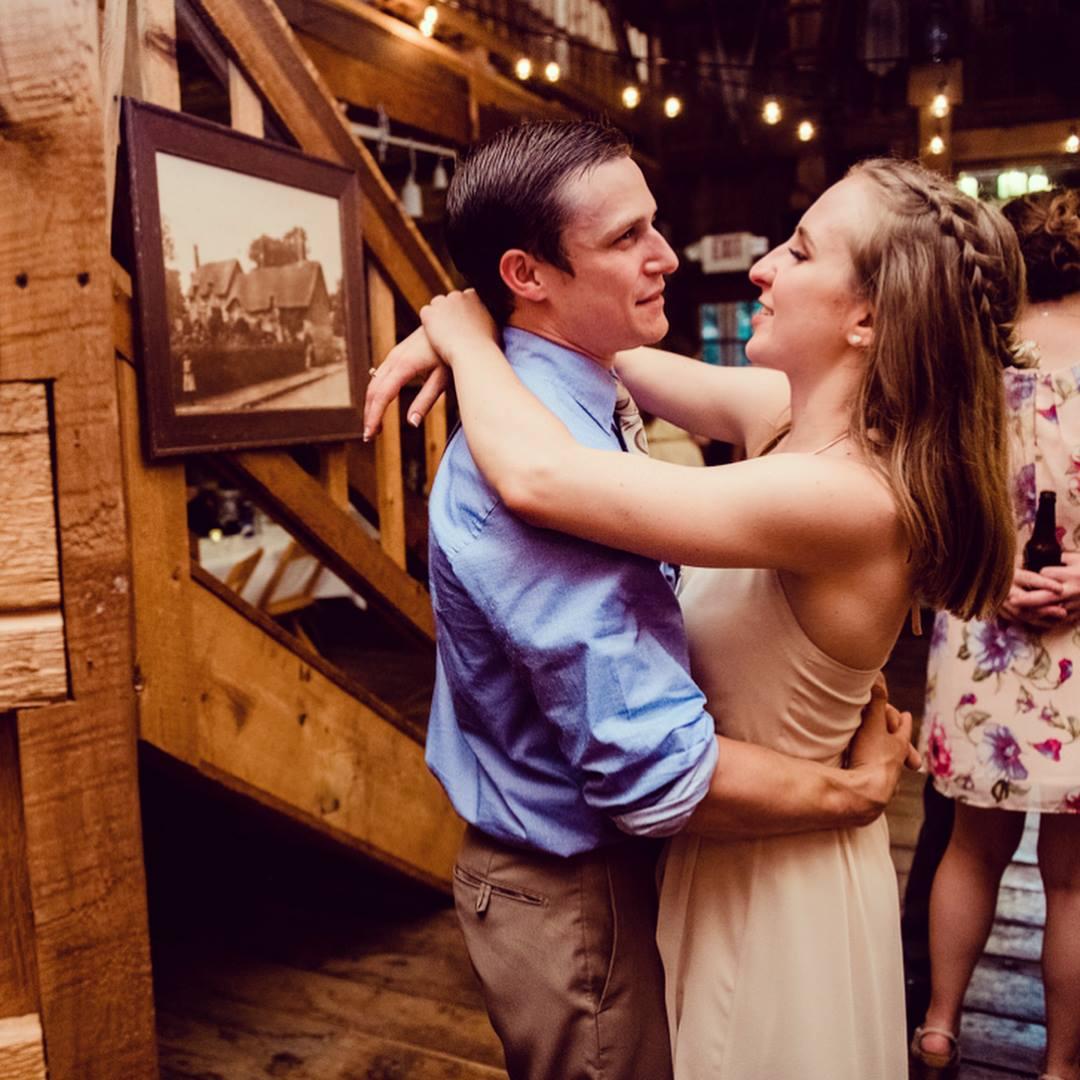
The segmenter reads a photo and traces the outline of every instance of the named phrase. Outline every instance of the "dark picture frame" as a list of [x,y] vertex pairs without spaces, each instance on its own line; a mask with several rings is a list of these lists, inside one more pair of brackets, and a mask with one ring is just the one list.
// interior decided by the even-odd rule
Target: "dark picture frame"
[[360,437],[369,358],[364,297],[358,184],[351,170],[195,117],[126,99],[123,124],[134,267],[133,284],[139,336],[138,354],[145,450],[151,459],[189,453],[344,440]]

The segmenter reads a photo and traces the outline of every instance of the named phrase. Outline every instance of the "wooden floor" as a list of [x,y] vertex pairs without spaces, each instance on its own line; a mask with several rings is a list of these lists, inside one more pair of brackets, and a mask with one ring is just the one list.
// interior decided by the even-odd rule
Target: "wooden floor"
[[[150,756],[144,764],[144,809],[162,1071],[165,1080],[475,1080],[504,1077],[500,1048],[491,1030],[447,900],[388,875],[352,854],[337,850]],[[993,937],[969,992],[964,1033],[966,1080],[1036,1075],[1044,1036],[1038,962],[1044,906],[1030,831],[1013,866],[1007,872]],[[921,777],[907,776],[889,815],[899,882],[904,886],[921,815]],[[905,637],[889,667],[892,696],[907,707],[919,706],[925,644]]]

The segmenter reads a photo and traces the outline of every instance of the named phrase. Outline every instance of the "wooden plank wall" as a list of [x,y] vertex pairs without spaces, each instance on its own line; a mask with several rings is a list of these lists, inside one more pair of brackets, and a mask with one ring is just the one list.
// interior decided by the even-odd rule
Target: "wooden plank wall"
[[[98,41],[98,5],[92,0],[55,5],[32,0],[8,0],[4,8],[3,64],[0,68],[0,113],[4,150],[0,165],[0,382],[51,383],[57,524],[70,700],[16,712],[19,790],[25,839],[25,878],[33,915],[33,957],[45,1047],[51,1080],[154,1077],[157,1072],[136,770],[130,627],[130,582],[114,381]],[[7,766],[0,778],[11,798],[12,770]]]
[[56,531],[47,388],[44,382],[0,383],[0,472],[4,512],[0,517],[0,710],[38,705],[65,698],[67,691],[67,678]]

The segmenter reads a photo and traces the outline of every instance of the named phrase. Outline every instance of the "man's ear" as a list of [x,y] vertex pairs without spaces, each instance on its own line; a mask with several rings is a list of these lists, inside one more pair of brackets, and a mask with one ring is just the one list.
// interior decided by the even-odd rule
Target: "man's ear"
[[546,297],[546,291],[541,274],[537,273],[538,260],[533,256],[520,249],[509,249],[501,256],[499,264],[500,276],[513,295],[532,302],[543,301]]

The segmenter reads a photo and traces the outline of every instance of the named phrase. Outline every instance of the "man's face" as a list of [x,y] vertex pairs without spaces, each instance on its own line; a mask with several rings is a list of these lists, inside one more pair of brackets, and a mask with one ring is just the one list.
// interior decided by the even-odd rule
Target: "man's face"
[[561,240],[574,272],[573,276],[545,263],[536,268],[544,283],[547,303],[548,332],[576,349],[603,360],[609,360],[617,350],[658,342],[668,331],[663,295],[665,276],[677,269],[678,257],[653,225],[657,207],[639,167],[627,156],[603,164],[564,184],[561,194],[569,216]]

